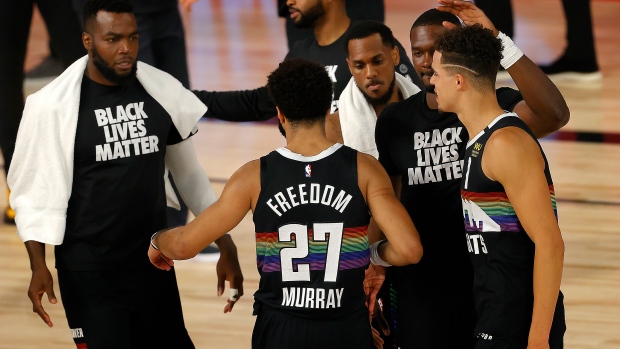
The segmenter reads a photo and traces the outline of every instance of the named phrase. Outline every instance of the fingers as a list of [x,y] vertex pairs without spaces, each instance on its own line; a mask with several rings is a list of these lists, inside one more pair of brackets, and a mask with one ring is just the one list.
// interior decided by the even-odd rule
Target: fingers
[[453,23],[445,21],[442,22],[443,27],[445,27],[447,29],[453,29],[457,27],[457,25]]
[[371,327],[372,335],[374,344],[376,348],[381,349],[383,348],[384,341],[381,337],[380,334],[377,329],[375,329],[372,325]]
[[218,297],[222,295],[225,289],[225,286],[226,274],[222,273],[218,273],[217,278],[218,276],[217,289],[217,295]]
[[[41,290],[37,292],[33,292],[29,291],[28,295],[33,305],[33,312],[37,313],[44,322],[51,328],[53,325],[49,316],[45,311],[43,307],[41,302],[44,291]],[[56,298],[54,296],[53,300],[54,300],[53,304],[57,303],[56,302]]]
[[232,311],[234,306],[236,303],[236,301],[233,301],[229,299],[227,300],[227,304],[224,309],[224,313],[227,313]]
[[53,282],[54,281],[50,280],[49,281],[45,286],[44,291],[47,295],[48,297],[48,301],[52,304],[56,304],[57,302],[53,287]]

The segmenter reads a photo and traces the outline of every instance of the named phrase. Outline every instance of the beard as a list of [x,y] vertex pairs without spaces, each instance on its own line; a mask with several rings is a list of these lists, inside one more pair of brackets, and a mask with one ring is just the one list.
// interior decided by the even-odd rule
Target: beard
[[119,85],[124,85],[129,83],[133,81],[136,77],[137,68],[137,64],[135,60],[130,72],[126,74],[122,75],[117,73],[113,68],[109,66],[98,52],[95,46],[93,44],[92,50],[92,54],[93,62],[98,71],[108,80],[113,83]]
[[384,95],[376,98],[370,96],[363,90],[357,85],[358,89],[362,92],[362,94],[368,103],[373,106],[383,105],[387,104],[392,96],[395,86],[396,79],[395,76],[394,77],[388,88],[388,89]]
[[316,5],[310,8],[304,12],[299,11],[300,15],[298,21],[294,21],[293,24],[296,28],[311,28],[318,18],[320,18],[325,12],[321,1],[317,1]]

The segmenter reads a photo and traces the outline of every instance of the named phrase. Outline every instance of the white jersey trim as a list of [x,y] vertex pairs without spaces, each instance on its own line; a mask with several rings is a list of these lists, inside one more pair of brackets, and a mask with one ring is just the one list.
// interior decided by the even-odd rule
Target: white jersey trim
[[489,124],[475,136],[470,140],[468,142],[465,148],[469,148],[478,139],[483,135],[484,135],[486,127],[487,128],[491,128],[499,121],[504,118],[510,116],[517,117],[519,116],[515,113],[511,112],[507,112],[498,116]]
[[276,149],[277,152],[284,157],[289,159],[298,161],[303,162],[312,162],[320,160],[326,158],[334,153],[344,145],[339,143],[335,143],[335,144],[324,150],[320,153],[316,155],[308,157],[297,153],[295,153],[284,147]]

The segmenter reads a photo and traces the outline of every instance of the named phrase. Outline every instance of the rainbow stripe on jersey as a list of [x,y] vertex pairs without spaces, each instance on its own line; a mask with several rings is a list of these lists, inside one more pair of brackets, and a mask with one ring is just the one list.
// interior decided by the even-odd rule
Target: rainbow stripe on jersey
[[[346,228],[344,230],[339,263],[339,270],[343,270],[361,268],[367,266],[370,258],[369,247],[367,232],[367,226],[362,227]],[[256,241],[257,267],[263,272],[278,272],[281,270],[280,259],[280,249],[288,247],[295,247],[295,241],[280,242],[278,238],[278,232],[256,232]],[[294,259],[294,265],[301,264],[310,264],[310,270],[325,270],[325,265],[328,241],[314,241],[312,228],[308,230],[309,250],[309,255],[303,259]]]
[[[463,203],[465,220],[465,226],[467,231],[476,232],[482,232],[486,219],[490,219],[492,222],[486,222],[487,229],[483,231],[495,231],[518,232],[524,230],[505,192],[489,192],[483,193],[461,190],[461,195]],[[555,193],[553,183],[549,187],[550,197],[554,213],[557,219],[557,210]],[[488,230],[491,225],[498,225],[499,229]],[[482,224],[472,223],[472,215],[476,222],[482,222]]]

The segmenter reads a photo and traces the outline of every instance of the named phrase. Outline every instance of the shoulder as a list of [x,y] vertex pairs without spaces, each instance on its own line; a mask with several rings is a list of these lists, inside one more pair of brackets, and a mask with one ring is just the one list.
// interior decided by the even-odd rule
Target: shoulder
[[485,155],[489,155],[499,156],[505,158],[510,158],[516,161],[510,161],[517,163],[516,160],[531,153],[535,153],[539,152],[539,147],[535,140],[524,129],[514,126],[507,126],[493,132],[486,143]]
[[384,169],[378,160],[372,156],[361,152],[357,152],[357,156],[358,170],[360,174],[366,174],[375,175],[379,173],[386,173]]

